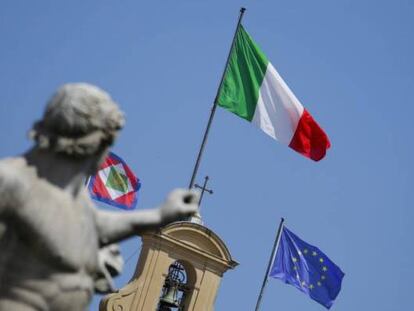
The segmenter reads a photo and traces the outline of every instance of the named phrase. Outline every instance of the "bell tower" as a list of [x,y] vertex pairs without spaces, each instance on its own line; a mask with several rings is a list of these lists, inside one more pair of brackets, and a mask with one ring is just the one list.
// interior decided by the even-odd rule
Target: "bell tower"
[[156,232],[146,234],[142,236],[142,249],[135,273],[129,284],[114,293],[103,298],[100,305],[100,311],[116,311],[120,310],[129,311],[209,311],[214,310],[214,303],[222,276],[229,269],[235,268],[238,264],[232,258],[224,242],[212,231],[201,224],[193,222],[177,222],[167,226]]

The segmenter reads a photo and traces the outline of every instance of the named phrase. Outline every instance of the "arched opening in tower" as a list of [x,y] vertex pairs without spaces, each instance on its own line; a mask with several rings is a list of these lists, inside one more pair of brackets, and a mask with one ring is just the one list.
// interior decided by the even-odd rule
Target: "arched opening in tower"
[[161,293],[158,306],[156,311],[184,311],[187,309],[185,307],[186,297],[190,295],[191,289],[188,283],[188,275],[186,270],[183,264],[178,261],[176,261],[170,265],[168,271]]

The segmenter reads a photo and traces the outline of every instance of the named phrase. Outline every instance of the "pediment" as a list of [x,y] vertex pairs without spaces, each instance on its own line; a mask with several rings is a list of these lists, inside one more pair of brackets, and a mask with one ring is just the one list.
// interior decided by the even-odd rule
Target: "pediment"
[[195,223],[189,222],[176,222],[162,229],[162,233],[191,246],[191,247],[199,249],[204,252],[211,254],[220,258],[226,261],[232,261],[230,253],[223,241],[211,230],[201,225]]

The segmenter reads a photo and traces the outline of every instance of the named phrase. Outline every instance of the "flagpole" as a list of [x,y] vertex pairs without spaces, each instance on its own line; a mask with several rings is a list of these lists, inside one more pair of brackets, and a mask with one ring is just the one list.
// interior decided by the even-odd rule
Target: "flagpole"
[[194,185],[195,180],[201,160],[202,156],[207,140],[210,129],[215,113],[217,107],[219,94],[224,80],[225,75],[233,48],[234,44],[236,40],[237,32],[241,23],[244,13],[246,10],[243,6],[240,10],[240,12],[236,28],[226,62],[217,92],[214,101],[208,121],[204,134],[203,138],[197,157],[189,185],[190,190]]
[[269,261],[265,274],[261,289],[258,297],[255,309],[255,311],[258,311],[260,306],[264,291],[265,288],[267,284],[269,272],[271,267],[271,265],[274,260],[275,254],[279,244],[280,240],[281,233],[285,219],[282,216],[279,226],[273,246],[273,247]]

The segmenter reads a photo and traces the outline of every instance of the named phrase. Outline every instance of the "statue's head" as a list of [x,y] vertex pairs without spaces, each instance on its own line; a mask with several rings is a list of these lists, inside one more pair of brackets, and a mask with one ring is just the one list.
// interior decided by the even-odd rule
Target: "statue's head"
[[48,103],[42,119],[35,123],[30,133],[38,148],[75,157],[84,157],[98,154],[104,150],[114,142],[118,132],[124,126],[124,117],[122,112],[117,105],[106,92],[95,86],[84,83],[72,83],[64,85],[57,90]]

